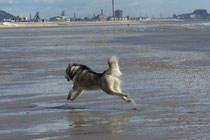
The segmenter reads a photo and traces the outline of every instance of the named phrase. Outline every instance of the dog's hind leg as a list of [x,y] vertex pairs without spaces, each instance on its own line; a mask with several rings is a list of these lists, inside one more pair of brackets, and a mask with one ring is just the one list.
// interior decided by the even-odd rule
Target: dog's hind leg
[[126,95],[127,98],[128,94],[122,92],[120,86],[121,85],[117,83],[117,85],[115,82],[114,86],[114,90],[118,92],[119,93],[124,94],[122,95]]
[[122,93],[116,92],[110,89],[105,91],[104,89],[105,92],[111,95],[115,95],[119,96],[125,101],[128,103],[132,102],[132,99],[128,99],[127,96],[129,95]]
[[[128,99],[127,97],[123,96],[121,96],[122,99],[128,103],[132,102],[132,99]],[[116,89],[114,90],[116,90],[121,93],[125,94],[125,93],[122,92],[119,86],[114,88]],[[126,94],[126,95],[127,95],[128,94]]]
[[[118,80],[117,79],[114,83],[114,90],[120,93],[126,94],[127,96],[127,94],[122,92],[120,86],[121,82]],[[123,96],[121,96],[122,99],[128,103],[132,102],[132,99],[128,99],[127,97]]]
[[113,89],[119,93],[124,94],[122,95],[127,95],[125,97],[129,96],[128,95],[128,94],[122,92],[120,86],[121,88],[121,81],[117,79],[116,78],[113,84]]
[[107,80],[105,81],[104,82],[104,83],[101,88],[102,88],[102,90],[111,95],[116,95],[122,97],[123,96],[127,97],[128,95],[124,93],[122,93],[119,87],[117,91],[117,87],[121,86],[119,85],[121,84],[117,81],[119,80]]
[[73,98],[69,99],[72,101],[73,101],[81,95],[83,91],[83,89],[79,89],[75,94]]
[[108,89],[103,89],[103,92],[104,90],[107,94],[112,95],[116,95],[122,97],[127,97],[129,95],[122,93],[120,93],[109,87]]

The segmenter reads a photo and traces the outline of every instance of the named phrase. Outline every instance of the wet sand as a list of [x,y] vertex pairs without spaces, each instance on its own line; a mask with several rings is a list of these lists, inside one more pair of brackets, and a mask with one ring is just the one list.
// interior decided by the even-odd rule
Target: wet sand
[[[19,140],[30,139],[34,140],[49,139],[91,139],[103,139],[121,139],[210,139],[210,110],[209,106],[210,102],[210,50],[209,43],[210,30],[207,23],[201,23],[186,23],[148,24],[125,26],[93,26],[79,27],[16,29],[4,29],[0,30],[0,133],[0,139],[5,140]],[[100,91],[85,91],[76,101],[72,102],[66,100],[69,89],[72,87],[72,83],[65,80],[64,73],[68,63],[78,63],[85,64],[97,72],[102,72],[108,67],[107,60],[112,55],[119,57],[121,70],[123,74],[121,78],[123,82],[122,90],[127,93],[134,99],[137,105],[137,110],[133,110],[133,104],[127,104],[118,97],[108,95]]]

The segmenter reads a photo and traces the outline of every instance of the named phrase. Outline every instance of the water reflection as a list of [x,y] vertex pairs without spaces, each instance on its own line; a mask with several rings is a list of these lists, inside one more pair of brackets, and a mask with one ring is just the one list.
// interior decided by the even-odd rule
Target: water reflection
[[128,121],[127,119],[120,116],[116,116],[114,115],[110,112],[90,111],[69,111],[67,118],[68,116],[69,126],[73,128],[71,130],[70,128],[71,135],[78,134],[84,134],[82,133],[88,134],[86,133],[91,134],[95,133],[98,134],[102,134],[107,133],[118,134],[122,132],[124,127],[122,126]]

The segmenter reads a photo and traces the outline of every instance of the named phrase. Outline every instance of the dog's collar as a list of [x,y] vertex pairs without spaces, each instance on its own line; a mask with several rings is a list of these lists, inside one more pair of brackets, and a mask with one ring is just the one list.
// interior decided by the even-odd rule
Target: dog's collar
[[73,79],[78,72],[78,69],[77,71],[73,73],[69,72],[69,76],[73,81]]

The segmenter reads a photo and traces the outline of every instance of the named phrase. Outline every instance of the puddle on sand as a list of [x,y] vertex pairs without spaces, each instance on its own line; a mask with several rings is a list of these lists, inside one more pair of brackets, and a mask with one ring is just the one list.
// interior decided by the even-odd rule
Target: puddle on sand
[[27,135],[37,135],[45,133],[54,133],[59,132],[63,130],[65,130],[69,128],[74,128],[70,126],[72,125],[69,125],[69,122],[65,120],[59,120],[57,121],[53,121],[49,123],[40,123],[36,125],[32,125],[28,128],[16,128],[8,130],[0,130],[0,134],[3,135],[10,134],[15,135],[19,133],[25,133]]
[[59,132],[66,129],[70,128],[69,122],[64,120],[60,120],[58,121],[49,123],[39,124],[26,129],[25,128],[26,133],[30,134],[31,135],[35,135],[48,132],[48,133],[51,132],[49,133],[55,132]]

